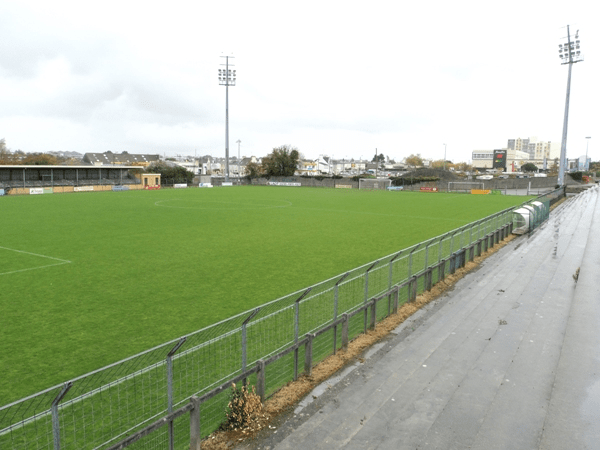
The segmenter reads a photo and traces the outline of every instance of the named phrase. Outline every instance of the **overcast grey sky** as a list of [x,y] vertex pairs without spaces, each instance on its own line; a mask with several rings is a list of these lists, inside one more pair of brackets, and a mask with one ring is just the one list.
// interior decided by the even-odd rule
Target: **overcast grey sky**
[[292,144],[309,158],[323,154],[341,158],[371,158],[377,151],[398,160],[412,153],[441,160],[446,142],[448,159],[458,162],[470,160],[472,150],[504,148],[508,138],[530,137],[561,142],[568,67],[560,64],[558,45],[566,34],[566,24],[578,31],[585,60],[573,66],[568,151],[569,158],[584,154],[588,135],[591,159],[600,161],[599,62],[600,33],[592,1],[507,0],[500,2],[435,0],[418,2],[305,0],[297,2],[255,0],[142,2],[129,0],[94,2],[69,1],[7,0],[0,3],[0,134],[10,149],[31,152],[52,151],[158,153],[168,155],[225,155],[225,89],[217,81],[222,55],[233,55],[238,84],[229,90],[231,155],[238,155],[237,141],[241,139],[241,155],[263,156],[279,145]]

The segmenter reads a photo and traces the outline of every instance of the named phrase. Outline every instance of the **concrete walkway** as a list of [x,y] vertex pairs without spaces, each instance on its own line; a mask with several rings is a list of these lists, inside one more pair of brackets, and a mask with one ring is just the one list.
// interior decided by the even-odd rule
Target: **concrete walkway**
[[569,199],[552,213],[549,221],[532,235],[519,237],[483,263],[479,269],[459,282],[454,290],[399,327],[391,337],[371,351],[367,358],[318,388],[266,440],[245,444],[251,447],[265,449],[448,449],[600,449],[600,227],[600,196],[596,187]]

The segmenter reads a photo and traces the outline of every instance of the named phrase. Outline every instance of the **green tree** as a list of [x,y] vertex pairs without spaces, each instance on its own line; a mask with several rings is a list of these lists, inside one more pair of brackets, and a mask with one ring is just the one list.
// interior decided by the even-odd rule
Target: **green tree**
[[29,165],[56,165],[61,162],[54,156],[49,154],[39,153],[32,153],[34,154],[29,154],[22,160],[22,164]]
[[385,159],[385,155],[381,154],[375,154],[371,162],[385,162],[386,158]]
[[473,166],[465,162],[460,162],[454,165],[454,166],[456,170],[465,172],[469,172],[473,171]]
[[538,170],[537,166],[535,164],[531,163],[526,163],[521,166],[521,170],[525,172],[537,172]]
[[583,180],[582,179],[583,173],[578,171],[576,172],[570,172],[566,174],[571,177],[574,180],[579,182]]
[[161,182],[165,184],[186,183],[192,183],[195,174],[181,166],[176,165],[172,166],[162,162],[156,162],[147,167],[146,172],[149,173],[161,173]]
[[553,176],[557,176],[559,171],[559,158],[555,158],[550,166],[548,171],[548,175]]
[[262,163],[262,170],[266,176],[293,176],[298,167],[299,161],[299,153],[297,149],[288,145],[284,145],[280,147],[274,148],[271,154],[263,158]]
[[255,162],[249,162],[246,166],[246,177],[250,178],[250,179],[254,178],[258,178],[262,176],[262,166]]
[[423,166],[423,160],[420,154],[412,154],[405,158],[405,160],[406,164],[415,168],[419,166]]
[[0,165],[8,165],[12,164],[13,158],[13,156],[9,149],[7,148],[6,143],[4,138],[0,140]]

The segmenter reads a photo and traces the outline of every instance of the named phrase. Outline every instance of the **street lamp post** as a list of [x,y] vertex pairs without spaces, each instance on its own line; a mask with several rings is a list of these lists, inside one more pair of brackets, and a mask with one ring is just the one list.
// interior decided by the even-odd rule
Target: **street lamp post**
[[220,64],[225,66],[225,69],[219,69],[219,84],[226,87],[226,118],[225,155],[225,181],[229,182],[229,124],[228,101],[228,90],[229,86],[235,86],[236,80],[236,70],[230,70],[229,67],[234,65],[229,63],[229,58],[233,58],[233,56],[220,56],[226,59],[225,64]]
[[567,43],[563,44],[559,44],[559,55],[561,59],[561,64],[569,64],[566,98],[561,146],[560,164],[559,168],[558,185],[563,187],[564,183],[566,160],[566,148],[567,138],[568,118],[570,94],[570,90],[572,65],[583,60],[583,57],[580,53],[580,41],[578,37],[578,32],[575,34],[574,41],[571,40],[569,26],[567,26]]
[[584,166],[586,171],[589,171],[588,156],[589,143],[589,139],[591,139],[591,137],[586,137],[586,155],[585,162]]

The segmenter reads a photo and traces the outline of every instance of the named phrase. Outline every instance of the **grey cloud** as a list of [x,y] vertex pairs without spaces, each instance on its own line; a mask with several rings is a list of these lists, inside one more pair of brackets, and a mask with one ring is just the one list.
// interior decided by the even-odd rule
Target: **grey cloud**
[[117,43],[110,39],[93,34],[64,36],[63,31],[30,22],[25,23],[13,17],[7,15],[0,18],[0,67],[7,76],[22,79],[34,78],[37,74],[41,62],[63,57],[71,63],[73,72],[77,74],[89,74],[98,65],[107,63],[107,56],[117,51]]

